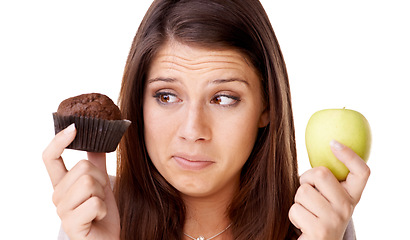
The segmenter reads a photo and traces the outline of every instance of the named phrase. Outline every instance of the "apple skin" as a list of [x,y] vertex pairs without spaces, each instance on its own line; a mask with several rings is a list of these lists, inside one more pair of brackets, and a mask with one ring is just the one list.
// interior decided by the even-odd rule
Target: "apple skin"
[[367,163],[370,153],[371,143],[372,139],[370,126],[366,118],[360,113],[356,111],[343,108],[344,109],[327,109],[316,112],[311,117],[307,125],[305,135],[305,141],[310,163],[312,167],[323,166],[327,167],[335,176],[340,181],[344,181],[348,175],[349,171],[343,163],[336,158],[331,150],[330,145],[331,140],[335,140],[352,149],[357,154]]

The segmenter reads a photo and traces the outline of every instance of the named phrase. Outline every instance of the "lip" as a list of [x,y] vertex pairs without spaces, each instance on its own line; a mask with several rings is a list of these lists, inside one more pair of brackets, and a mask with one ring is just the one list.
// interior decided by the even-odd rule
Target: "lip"
[[205,156],[197,155],[175,154],[177,155],[171,156],[174,160],[182,169],[190,171],[197,171],[202,170],[206,168],[215,163],[212,160]]

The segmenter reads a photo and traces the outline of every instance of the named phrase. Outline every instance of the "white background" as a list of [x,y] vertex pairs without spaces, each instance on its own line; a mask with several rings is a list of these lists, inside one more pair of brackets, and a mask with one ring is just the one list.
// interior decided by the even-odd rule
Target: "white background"
[[[310,168],[304,144],[304,129],[311,114],[318,110],[326,108],[350,108],[361,112],[369,121],[372,129],[373,139],[372,153],[368,163],[373,171],[361,201],[353,213],[358,239],[405,239],[407,234],[410,197],[407,177],[410,161],[408,153],[410,126],[409,108],[410,18],[406,1],[393,0],[385,1],[334,1],[316,0],[274,1],[264,0],[263,3],[278,37],[287,64],[291,86],[298,152],[301,173]],[[61,100],[78,94],[90,92],[101,92],[117,100],[123,69],[132,39],[143,16],[151,1],[44,1],[15,0],[0,2],[0,48],[1,156],[0,239],[55,239],[60,223],[51,200],[52,188],[40,155],[54,134],[52,115]],[[63,155],[69,168],[80,159],[85,157],[82,152],[66,151]],[[115,175],[115,152],[108,155],[109,173]]]

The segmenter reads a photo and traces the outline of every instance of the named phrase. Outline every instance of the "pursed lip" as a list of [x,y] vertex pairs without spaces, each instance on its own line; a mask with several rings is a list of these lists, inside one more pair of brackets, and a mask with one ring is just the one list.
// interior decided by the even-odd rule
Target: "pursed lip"
[[172,157],[178,165],[182,168],[186,170],[196,171],[201,170],[215,163],[213,160],[206,156],[202,155],[191,155],[182,153],[178,153],[172,156]]

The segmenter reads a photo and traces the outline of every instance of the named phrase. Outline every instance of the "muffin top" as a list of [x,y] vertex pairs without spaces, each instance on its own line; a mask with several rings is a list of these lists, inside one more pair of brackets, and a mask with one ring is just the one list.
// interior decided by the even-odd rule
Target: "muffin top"
[[64,116],[68,116],[72,115],[90,117],[103,119],[108,120],[121,120],[121,113],[119,109],[110,98],[105,95],[98,93],[90,93],[76,96],[66,99],[60,103],[59,108],[58,106],[57,114]]

